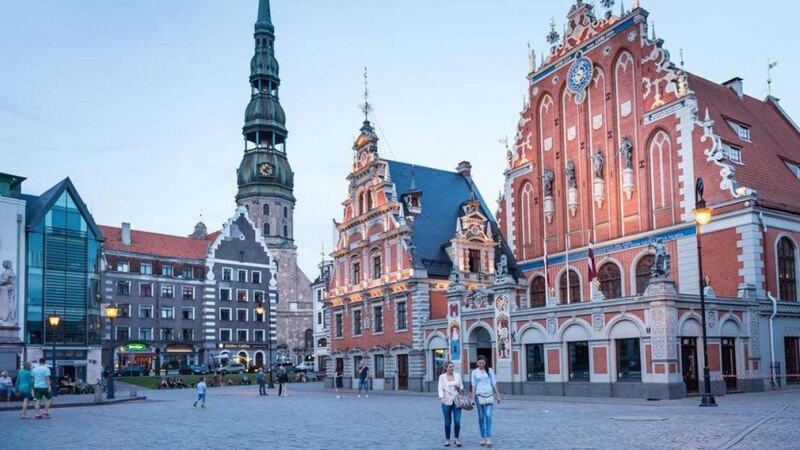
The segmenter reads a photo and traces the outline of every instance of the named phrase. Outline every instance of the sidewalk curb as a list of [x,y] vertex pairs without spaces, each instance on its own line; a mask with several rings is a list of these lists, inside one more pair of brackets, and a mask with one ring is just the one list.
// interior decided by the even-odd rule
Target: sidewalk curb
[[[113,405],[121,403],[125,403],[134,401],[147,400],[147,397],[143,396],[139,396],[135,397],[109,400],[104,400],[100,402],[96,402],[92,401],[88,402],[64,403],[53,403],[50,409],[57,408],[85,407],[88,406],[100,406]],[[22,407],[22,402],[15,402],[14,406],[5,406],[7,405],[0,406],[0,411],[19,411]],[[29,401],[29,410],[33,410],[33,401]]]

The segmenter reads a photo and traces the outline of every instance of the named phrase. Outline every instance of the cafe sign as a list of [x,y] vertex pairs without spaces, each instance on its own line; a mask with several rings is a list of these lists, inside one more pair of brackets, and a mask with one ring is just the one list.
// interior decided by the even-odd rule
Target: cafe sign
[[149,345],[139,342],[131,342],[122,346],[122,350],[125,352],[148,352],[150,349]]

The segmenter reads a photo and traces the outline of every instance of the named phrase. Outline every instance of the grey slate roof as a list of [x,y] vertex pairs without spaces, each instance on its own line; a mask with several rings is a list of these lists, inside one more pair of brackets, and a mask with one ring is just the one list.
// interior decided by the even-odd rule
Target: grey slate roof
[[453,172],[389,160],[384,160],[388,163],[391,180],[396,186],[398,198],[411,189],[412,173],[416,190],[422,191],[421,204],[421,214],[417,217],[412,238],[416,251],[416,264],[423,264],[430,277],[439,278],[448,278],[452,266],[450,258],[445,250],[454,236],[457,218],[461,216],[463,203],[470,200],[472,191],[480,202],[482,213],[489,218],[494,236],[501,239],[501,252],[495,253],[495,262],[499,261],[501,254],[506,254],[509,262],[509,273],[518,280],[519,274],[512,252],[500,234],[499,229],[494,218],[471,178]]

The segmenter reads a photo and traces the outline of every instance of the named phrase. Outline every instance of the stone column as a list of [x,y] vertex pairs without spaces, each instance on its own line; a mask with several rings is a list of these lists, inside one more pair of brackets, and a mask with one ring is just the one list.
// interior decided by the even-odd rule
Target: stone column
[[651,375],[651,382],[644,385],[646,398],[668,399],[685,397],[685,386],[683,382],[677,348],[678,344],[677,333],[678,313],[675,305],[678,297],[674,282],[668,278],[654,278],[649,284],[643,295],[644,299],[649,303],[649,322],[651,346],[651,362],[647,368],[646,355],[642,355],[644,360],[643,369],[648,371]]
[[455,372],[464,374],[463,367],[464,352],[465,350],[463,342],[463,325],[461,315],[461,307],[466,294],[466,290],[463,285],[451,283],[447,290],[445,295],[447,299],[447,329],[446,336],[449,350],[448,359],[453,362]]
[[[500,386],[505,385],[509,387],[513,377],[513,354],[511,333],[515,329],[511,317],[511,312],[516,309],[517,296],[516,285],[511,277],[503,277],[496,280],[493,287],[494,293],[494,334],[496,361],[494,369],[497,381]],[[510,393],[510,388],[505,391]]]

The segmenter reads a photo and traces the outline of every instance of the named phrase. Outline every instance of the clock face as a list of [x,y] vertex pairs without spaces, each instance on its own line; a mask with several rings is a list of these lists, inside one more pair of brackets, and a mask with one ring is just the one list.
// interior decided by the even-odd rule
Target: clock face
[[272,176],[274,172],[273,166],[271,164],[267,163],[262,163],[259,167],[259,174],[262,176]]
[[576,94],[576,102],[581,103],[585,100],[586,94],[586,89],[590,82],[593,75],[593,66],[590,59],[583,57],[579,57],[570,68],[567,78],[568,89]]

